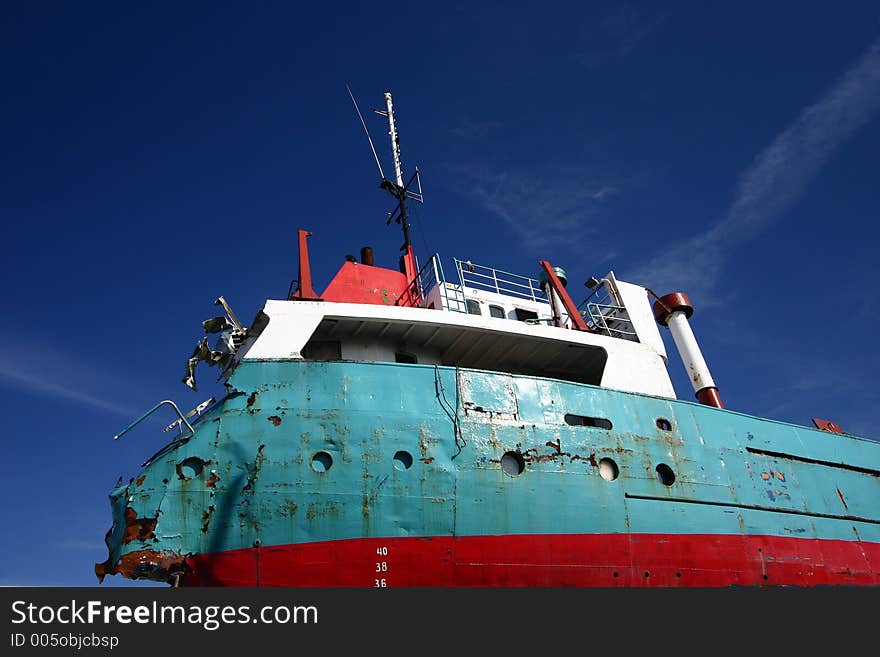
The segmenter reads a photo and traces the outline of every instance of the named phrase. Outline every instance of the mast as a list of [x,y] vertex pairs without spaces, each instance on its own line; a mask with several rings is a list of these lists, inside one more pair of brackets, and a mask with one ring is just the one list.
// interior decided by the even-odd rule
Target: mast
[[[406,201],[409,198],[423,203],[419,170],[415,167],[415,173],[405,185],[403,181],[403,172],[400,154],[399,138],[394,119],[392,96],[390,92],[385,92],[385,110],[374,110],[376,113],[387,117],[389,125],[389,135],[391,139],[392,155],[395,172],[395,182],[382,177],[380,186],[399,202],[394,210],[389,213],[387,224],[394,220],[401,224],[403,230],[404,242],[401,248],[401,254],[400,270],[405,276],[408,282],[414,280],[417,275],[417,267],[411,241]],[[418,192],[411,191],[409,187],[415,181],[418,186]]]
[[396,181],[398,187],[403,187],[402,167],[400,157],[399,138],[397,134],[394,120],[393,109],[392,96],[390,92],[386,92],[384,95],[386,103],[386,110],[389,122],[389,134],[391,138],[393,160],[395,169]]
[[389,127],[389,135],[391,139],[392,155],[396,180],[396,188],[392,190],[385,187],[399,201],[399,211],[404,237],[404,242],[402,250],[407,251],[411,246],[408,219],[406,208],[407,189],[404,187],[399,138],[396,129],[394,117],[392,96],[389,91],[384,94]]
[[[399,142],[399,138],[394,120],[392,96],[390,92],[384,93],[386,110],[373,109],[375,113],[388,118],[389,130],[395,174],[395,181],[386,178],[365,122],[351,90],[347,87],[350,95],[367,137],[380,174],[380,187],[397,200],[397,205],[392,212],[388,212],[387,226],[393,220],[402,225],[404,242],[401,247],[400,270],[405,276],[407,281],[414,281],[418,271],[411,241],[406,200],[411,199],[423,204],[423,197],[419,169],[415,166],[415,172],[408,182],[404,184]],[[417,185],[418,192],[409,189],[414,181]]]

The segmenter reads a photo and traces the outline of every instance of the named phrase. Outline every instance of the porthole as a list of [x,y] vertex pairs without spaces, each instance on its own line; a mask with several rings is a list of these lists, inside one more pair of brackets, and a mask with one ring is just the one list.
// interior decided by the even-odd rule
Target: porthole
[[605,418],[594,417],[571,414],[564,414],[564,421],[571,426],[586,426],[595,427],[607,430],[611,430],[612,426],[611,421]]
[[659,429],[666,431],[672,431],[672,423],[668,419],[660,417],[656,419],[656,424]]
[[610,458],[603,458],[598,462],[599,473],[602,478],[607,481],[614,481],[619,475],[619,469],[615,461]]
[[202,473],[205,463],[206,462],[197,457],[190,457],[177,464],[176,468],[179,478],[185,480],[191,479],[197,477]]
[[328,452],[320,451],[313,456],[311,462],[311,466],[314,471],[319,473],[323,473],[327,471],[332,467],[333,463],[332,457]]
[[511,476],[518,476],[523,473],[525,466],[525,462],[521,454],[517,452],[509,451],[504,454],[501,458],[501,469],[507,474]]
[[656,466],[656,472],[659,481],[666,486],[672,486],[675,480],[675,474],[671,467],[663,463]]
[[413,463],[413,457],[409,452],[401,450],[395,453],[393,459],[393,467],[397,470],[405,470],[410,468]]

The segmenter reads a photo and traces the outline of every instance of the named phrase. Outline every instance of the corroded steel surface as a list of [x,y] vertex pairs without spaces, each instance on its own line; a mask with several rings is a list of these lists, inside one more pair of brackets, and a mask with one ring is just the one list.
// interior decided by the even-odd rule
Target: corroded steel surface
[[[237,391],[208,410],[194,425],[196,435],[155,459],[136,477],[112,491],[113,525],[107,537],[109,557],[95,572],[195,584],[292,584],[285,577],[309,584],[395,585],[411,583],[516,585],[526,583],[605,585],[608,569],[629,585],[745,584],[867,582],[880,571],[880,444],[690,403],[541,378],[411,364],[289,361],[244,361],[230,380]],[[566,414],[609,421],[604,427],[567,424]],[[600,462],[614,461],[612,481],[601,474]],[[506,470],[502,464],[507,454],[522,470]],[[374,551],[383,547],[393,551],[391,561]],[[368,578],[363,563],[380,569]]]
[[674,312],[678,311],[683,312],[688,319],[693,315],[694,309],[688,295],[682,292],[676,292],[665,295],[656,300],[653,306],[653,310],[656,321],[660,324],[666,326],[670,315]]

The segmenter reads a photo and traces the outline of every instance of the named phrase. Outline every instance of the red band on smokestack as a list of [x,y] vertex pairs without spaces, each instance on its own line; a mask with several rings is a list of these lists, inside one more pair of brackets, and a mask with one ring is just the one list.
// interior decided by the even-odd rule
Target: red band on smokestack
[[683,312],[688,320],[693,314],[694,310],[689,298],[684,292],[675,292],[666,295],[654,302],[653,309],[654,315],[657,322],[663,326],[667,326],[668,317],[674,312],[679,311]]
[[724,408],[717,387],[708,387],[702,389],[696,393],[696,397],[700,403],[717,408]]

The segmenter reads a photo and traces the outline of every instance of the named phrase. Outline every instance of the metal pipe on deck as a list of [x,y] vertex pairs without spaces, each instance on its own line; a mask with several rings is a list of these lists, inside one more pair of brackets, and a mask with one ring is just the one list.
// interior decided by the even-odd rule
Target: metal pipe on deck
[[678,351],[688,373],[697,398],[700,403],[718,408],[724,407],[716,386],[688,321],[695,311],[686,293],[676,292],[658,298],[653,307],[655,318],[658,323],[669,328]]

